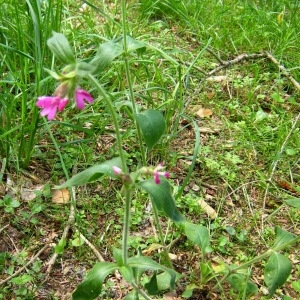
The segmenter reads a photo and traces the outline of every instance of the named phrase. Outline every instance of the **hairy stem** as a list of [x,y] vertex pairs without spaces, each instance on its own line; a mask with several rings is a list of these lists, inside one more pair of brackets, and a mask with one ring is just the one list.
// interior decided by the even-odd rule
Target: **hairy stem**
[[[122,0],[122,17],[123,35],[124,51],[124,55],[125,69],[128,86],[130,97],[130,98],[132,105],[133,113],[136,114],[138,113],[137,108],[135,104],[134,94],[133,89],[131,77],[130,73],[130,69],[128,57],[127,42],[127,38],[126,17],[126,0]],[[142,135],[141,130],[135,118],[134,117],[135,126],[137,130],[137,133],[138,137],[141,156],[143,165],[146,165],[146,157],[144,149]]]

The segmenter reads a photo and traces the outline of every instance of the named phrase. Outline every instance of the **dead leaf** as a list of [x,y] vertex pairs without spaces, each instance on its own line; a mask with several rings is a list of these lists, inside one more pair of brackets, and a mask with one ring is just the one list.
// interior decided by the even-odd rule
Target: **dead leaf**
[[150,255],[152,252],[163,248],[163,246],[159,244],[155,243],[152,244],[146,249],[141,252],[145,255]]
[[199,127],[199,130],[201,134],[210,133],[215,134],[213,133],[218,133],[220,130],[220,128],[214,128],[214,129],[206,127]]
[[191,188],[193,191],[199,191],[200,189],[200,188],[197,184],[193,184]]
[[200,108],[196,113],[200,118],[203,118],[211,116],[213,113],[211,109],[208,109],[201,107]]
[[177,260],[177,258],[178,258],[176,254],[170,253],[168,253],[169,258],[172,260]]
[[207,214],[211,219],[216,219],[217,217],[217,212],[208,204],[202,199],[198,200],[198,202],[200,206]]
[[180,298],[177,298],[177,296],[176,292],[172,292],[174,291],[170,292],[169,292],[163,295],[164,299],[165,300],[176,300]]
[[26,201],[30,201],[34,200],[37,196],[37,193],[35,192],[39,192],[43,190],[44,186],[45,185],[37,185],[30,188],[25,187],[21,187],[21,190],[20,195],[22,200]]
[[208,92],[206,95],[206,96],[210,101],[215,95],[215,93],[213,92]]
[[223,75],[219,75],[221,76],[212,76],[208,78],[207,77],[207,81],[212,82],[223,82],[228,80],[228,77]]
[[52,202],[58,204],[65,204],[69,202],[70,200],[70,194],[68,189],[64,188],[60,190],[55,190],[53,193],[52,198]]

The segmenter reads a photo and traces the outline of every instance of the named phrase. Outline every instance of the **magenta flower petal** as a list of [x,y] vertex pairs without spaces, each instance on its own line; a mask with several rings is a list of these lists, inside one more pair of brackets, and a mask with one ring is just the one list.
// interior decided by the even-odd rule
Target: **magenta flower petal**
[[38,97],[38,101],[36,103],[37,106],[41,108],[46,107],[51,105],[53,98],[57,98],[56,97],[48,96],[40,96],[42,97]]
[[154,180],[156,184],[160,184],[161,180],[160,180],[159,176],[164,176],[162,177],[168,178],[170,177],[170,173],[165,171],[159,171],[165,168],[164,167],[163,163],[158,164],[153,170]]
[[92,103],[94,99],[93,98],[87,91],[78,88],[78,89],[75,90],[75,97],[76,105],[78,109],[83,109],[85,104],[84,102]]
[[168,172],[163,172],[163,176],[166,178],[170,178],[170,173]]
[[67,104],[68,100],[66,97],[65,99],[61,99],[60,103],[59,101],[58,109],[59,111],[63,111],[64,109]]
[[67,103],[68,99],[67,98],[63,99],[59,98],[61,97],[53,96],[40,96],[42,97],[38,97],[38,102],[37,100],[36,105],[40,108],[42,108],[41,115],[42,116],[47,116],[47,119],[50,120],[54,119],[56,115],[57,110],[62,111],[65,107]]
[[57,107],[55,106],[56,107],[52,107],[50,110],[50,111],[45,114],[45,113],[43,114],[47,115],[47,119],[49,120],[53,120],[54,119],[56,115]]
[[154,180],[156,184],[160,184],[161,180],[160,182],[159,173],[160,172],[154,172]]

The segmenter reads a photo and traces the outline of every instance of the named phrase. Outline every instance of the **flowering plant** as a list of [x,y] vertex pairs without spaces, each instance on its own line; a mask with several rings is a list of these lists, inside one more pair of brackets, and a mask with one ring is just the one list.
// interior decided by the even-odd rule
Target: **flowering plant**
[[[61,74],[52,71],[48,72],[60,82],[52,96],[42,96],[38,98],[37,106],[41,108],[41,116],[47,116],[48,120],[54,119],[57,111],[63,111],[70,99],[73,99],[78,109],[84,109],[85,102],[91,104],[94,100],[90,93],[78,87],[79,80],[85,76],[94,86],[110,111],[115,128],[118,151],[119,156],[91,167],[75,175],[57,188],[68,188],[86,184],[94,181],[105,175],[121,181],[124,200],[124,219],[122,249],[115,248],[113,252],[114,262],[97,262],[74,292],[72,299],[77,300],[88,300],[97,298],[101,292],[103,283],[107,276],[117,270],[134,289],[124,299],[151,299],[150,295],[156,295],[161,291],[158,286],[158,282],[163,276],[164,288],[174,289],[176,280],[181,276],[173,268],[165,246],[158,215],[160,211],[176,224],[184,228],[184,232],[188,239],[198,246],[201,251],[202,255],[210,251],[210,242],[208,229],[204,226],[191,223],[187,221],[177,208],[169,181],[170,173],[164,170],[164,165],[160,163],[155,166],[146,166],[146,155],[156,145],[163,136],[165,129],[165,121],[163,115],[155,109],[148,109],[140,112],[135,105],[129,73],[127,68],[127,77],[132,101],[131,106],[139,142],[142,166],[135,170],[129,170],[122,146],[122,138],[119,128],[116,110],[109,96],[93,74],[108,65],[116,57],[123,54],[125,58],[125,66],[129,50],[134,51],[143,49],[145,45],[132,39],[124,34],[121,40],[123,44],[108,42],[100,46],[97,54],[91,63],[76,62],[66,38],[62,34],[55,33],[47,43],[53,52],[66,66]],[[219,275],[223,276],[214,287],[218,288],[225,279],[237,290],[247,294],[254,294],[257,290],[256,285],[251,282],[246,269],[253,264],[268,257],[264,272],[265,282],[272,297],[277,288],[283,285],[291,273],[292,265],[287,257],[278,252],[284,248],[299,241],[299,237],[277,227],[275,243],[270,249],[239,266],[225,266],[220,269],[218,274],[214,272],[209,262],[200,261],[201,284]],[[128,239],[130,231],[131,203],[133,190],[142,190],[150,196],[155,222],[158,227],[159,238],[162,245],[166,265],[160,264],[148,257],[143,256],[140,252],[137,256],[129,257],[128,248]],[[148,274],[152,274],[148,282],[143,284],[142,279],[143,274]],[[181,194],[183,187],[177,194]]]
[[[152,299],[140,288],[140,279],[145,270],[152,270],[155,279],[157,271],[169,273],[169,288],[173,289],[177,275],[173,269],[169,256],[164,252],[168,267],[159,264],[150,258],[139,255],[135,257],[128,257],[128,243],[132,190],[141,189],[150,195],[156,224],[159,228],[160,240],[163,244],[163,238],[158,215],[160,210],[172,220],[177,223],[185,222],[184,216],[177,210],[170,183],[166,180],[170,177],[162,162],[155,166],[146,166],[146,152],[152,149],[161,138],[165,130],[165,120],[161,113],[153,108],[139,112],[132,98],[132,107],[140,145],[141,159],[144,166],[133,172],[129,172],[122,146],[122,137],[120,133],[116,110],[104,88],[99,84],[93,74],[106,66],[117,56],[130,51],[142,50],[146,46],[125,35],[123,37],[123,45],[109,42],[101,45],[95,58],[89,63],[76,61],[67,39],[61,33],[55,33],[48,41],[48,45],[56,57],[66,64],[61,73],[47,70],[59,83],[52,96],[39,96],[36,104],[41,110],[41,116],[45,116],[49,120],[53,120],[58,112],[62,112],[72,99],[78,109],[84,109],[86,103],[91,104],[94,100],[93,96],[85,90],[79,87],[78,82],[83,78],[88,79],[94,86],[110,111],[115,127],[119,156],[89,168],[75,175],[57,188],[64,188],[81,185],[94,181],[104,174],[120,180],[123,184],[125,204],[124,213],[124,227],[122,249],[115,249],[113,253],[116,263],[105,262],[96,264],[82,283],[78,287],[73,295],[73,299],[93,299],[99,295],[103,281],[107,275],[117,269],[134,288],[133,295],[141,294],[145,299]],[[153,290],[153,286],[150,284],[143,286],[149,291]],[[141,277],[133,276],[137,271]],[[96,272],[100,276],[93,276]],[[105,56],[109,52],[109,57]]]

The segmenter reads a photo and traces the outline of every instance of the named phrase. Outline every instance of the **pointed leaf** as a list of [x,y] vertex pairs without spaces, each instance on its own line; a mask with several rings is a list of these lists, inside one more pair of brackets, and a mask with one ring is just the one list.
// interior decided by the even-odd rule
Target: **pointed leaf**
[[269,258],[265,267],[264,272],[264,280],[268,288],[269,292],[269,297],[272,297],[275,292],[277,288],[281,287],[286,281],[288,278],[290,274],[292,269],[292,265],[289,259],[285,256],[276,252],[274,252]]
[[175,287],[176,274],[177,274],[175,271],[159,264],[151,259],[151,258],[143,256],[135,256],[137,257],[132,257],[128,259],[128,266],[132,267],[141,268],[147,270],[154,270],[152,271],[161,270],[167,272],[170,276],[170,280],[169,285],[171,289],[174,289]]
[[95,66],[98,72],[102,71],[109,66],[116,57],[120,56],[123,52],[123,48],[121,44],[113,42],[114,41],[110,41],[100,45],[97,52],[95,57],[90,61],[90,64]]
[[141,181],[138,185],[148,193],[149,193],[152,199],[158,210],[164,211],[169,218],[176,222],[181,222],[185,220],[184,216],[177,210],[175,202],[171,192],[171,188],[169,182],[165,178],[161,176],[160,179],[160,184],[156,184],[153,179],[149,179],[144,181]]
[[45,68],[43,69],[50,74],[53,78],[57,80],[61,80],[61,78],[62,76],[55,72],[49,69]]
[[142,54],[146,49],[146,45],[142,42],[135,39],[130,36],[127,35],[126,37],[127,45],[127,51],[130,52],[137,50],[138,54]]
[[73,300],[91,300],[96,298],[101,293],[102,287],[103,282],[108,275],[114,271],[117,267],[118,266],[114,263],[106,262],[99,262],[94,265],[94,266],[87,275],[83,282],[79,284],[77,288],[73,294],[72,297]]
[[295,235],[276,226],[277,227],[275,227],[276,239],[272,248],[272,249],[277,250],[275,249],[291,241],[296,238],[296,235]]
[[55,253],[60,254],[62,254],[64,251],[64,249],[66,245],[66,239],[63,238],[59,240],[58,244],[54,246]]
[[134,277],[133,269],[131,267],[125,266],[121,266],[119,269],[119,271],[123,278],[129,283],[131,283]]
[[285,200],[284,201],[284,202],[291,206],[299,209],[300,207],[300,198],[290,198]]
[[145,143],[150,151],[153,147],[159,140],[163,134],[165,129],[165,121],[163,115],[158,111],[153,109],[149,109],[139,114],[136,114],[135,117],[136,120],[141,129],[144,139]]
[[76,75],[81,77],[85,77],[90,74],[94,73],[96,70],[96,66],[91,64],[92,63],[83,62],[79,62],[76,66]]
[[124,265],[123,261],[122,250],[117,248],[114,248],[113,251],[113,256],[116,261],[117,265],[120,267]]
[[257,293],[258,291],[258,289],[256,285],[250,281],[249,280],[248,281],[246,276],[241,274],[235,273],[236,274],[232,274],[227,277],[227,280],[234,289],[239,292],[244,292],[246,289],[246,294],[248,295],[252,295]]
[[206,249],[209,245],[210,235],[209,237],[209,232],[207,228],[201,225],[197,225],[189,222],[185,222],[184,224],[185,228],[185,233],[188,239],[195,243],[197,245],[198,245],[204,255]]
[[62,63],[66,64],[70,64],[75,63],[75,57],[69,43],[67,39],[63,34],[55,32],[53,32],[53,36],[47,40],[47,44],[50,49],[53,53]]
[[75,175],[71,178],[61,185],[54,187],[57,189],[74,186],[83,185],[90,182],[94,181],[101,177],[104,174],[108,175],[112,177],[115,177],[115,175],[112,168],[114,166],[121,168],[121,162],[120,158],[113,158],[112,160],[106,161],[104,163],[97,165],[91,167]]
[[156,271],[152,276],[149,282],[147,282],[144,286],[147,291],[149,295],[156,295],[161,291],[158,289],[157,276]]
[[158,289],[160,292],[171,288],[170,285],[171,279],[171,275],[169,273],[165,272],[158,274],[157,277],[157,283]]

